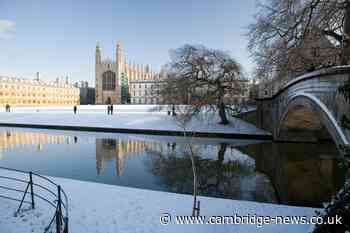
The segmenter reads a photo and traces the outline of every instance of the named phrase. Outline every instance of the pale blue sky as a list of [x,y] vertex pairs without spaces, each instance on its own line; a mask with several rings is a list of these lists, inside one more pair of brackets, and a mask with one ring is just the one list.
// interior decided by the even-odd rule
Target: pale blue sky
[[247,71],[251,71],[253,67],[247,49],[247,39],[244,35],[248,24],[252,22],[256,4],[255,0],[137,0],[0,0],[0,75],[14,75],[32,79],[37,71],[41,72],[43,77],[53,80],[57,77],[70,76],[73,81],[84,80],[94,83],[94,53],[97,40],[101,43],[102,51],[102,56],[114,58],[116,42],[120,39],[123,43],[127,57],[139,63],[148,64],[155,70],[159,70],[161,65],[169,61],[169,49],[174,49],[186,43],[201,44],[211,48],[221,49],[227,51],[240,62]]

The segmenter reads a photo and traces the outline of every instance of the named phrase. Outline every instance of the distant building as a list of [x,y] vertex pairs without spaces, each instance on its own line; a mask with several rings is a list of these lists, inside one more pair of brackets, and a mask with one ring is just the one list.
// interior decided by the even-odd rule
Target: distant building
[[95,104],[95,88],[89,86],[88,82],[84,81],[81,81],[80,84],[78,83],[77,82],[75,86],[79,88],[80,90],[80,104],[82,105]]
[[[223,94],[224,102],[225,104],[230,105],[245,103],[249,98],[249,84],[250,86],[249,80],[245,79],[241,79],[233,82],[225,82],[226,89]],[[203,100],[203,97],[211,96],[216,87],[215,87],[206,83],[199,86],[199,85],[193,88],[186,90],[184,86],[182,92],[178,97],[179,102],[175,104],[182,104],[197,103]]]
[[231,84],[232,86],[231,90],[225,94],[224,98],[227,103],[233,104],[240,103],[244,103],[248,101],[249,97],[249,93],[250,83],[248,79],[243,79],[233,84]]
[[152,80],[139,80],[131,81],[130,84],[130,90],[131,104],[161,104],[162,100],[160,93],[162,86],[165,82],[161,79],[156,79]]
[[58,79],[54,82],[49,82],[41,80],[37,72],[37,77],[33,80],[19,78],[9,77],[0,76],[0,106],[4,106],[8,104],[11,106],[38,106],[61,105],[74,105],[79,104],[80,94],[79,89],[68,83],[68,78],[63,82],[58,80]]
[[252,81],[249,85],[249,89],[248,87],[249,92],[248,96],[249,96],[248,100],[250,101],[254,101],[257,97],[258,99],[259,93],[259,86],[257,82],[255,81],[257,80],[252,80]]
[[108,59],[102,60],[101,49],[99,45],[96,46],[95,57],[95,81],[96,85],[95,89],[96,93],[95,104],[119,104],[130,103],[131,99],[130,87],[130,83],[139,80],[148,81],[156,79],[159,75],[151,70],[149,66],[131,64],[130,61],[128,65],[125,61],[123,50],[121,43],[119,42],[116,49],[116,57],[115,61]]

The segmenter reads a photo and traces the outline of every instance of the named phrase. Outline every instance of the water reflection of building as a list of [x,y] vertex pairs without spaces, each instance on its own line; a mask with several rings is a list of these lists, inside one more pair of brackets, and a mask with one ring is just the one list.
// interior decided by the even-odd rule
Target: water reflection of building
[[38,151],[42,150],[45,144],[53,144],[68,143],[68,144],[74,140],[71,137],[67,136],[59,135],[52,135],[44,133],[30,132],[22,132],[2,131],[4,132],[0,132],[0,160],[2,157],[1,155],[3,150],[10,148],[21,147],[28,145],[37,146]]
[[124,156],[133,156],[144,150],[145,145],[145,141],[136,141],[116,139],[96,139],[96,170],[98,175],[100,174],[103,166],[103,161],[111,161],[115,159],[116,164],[115,164],[117,176],[121,176],[123,172],[124,162]]
[[159,150],[159,148],[163,146],[160,142],[154,141],[129,140],[128,140],[116,139],[96,139],[96,167],[97,175],[100,175],[103,168],[103,161],[113,161],[115,158],[115,164],[116,173],[119,177],[123,174],[125,158],[128,157],[137,156],[143,154],[145,150]]

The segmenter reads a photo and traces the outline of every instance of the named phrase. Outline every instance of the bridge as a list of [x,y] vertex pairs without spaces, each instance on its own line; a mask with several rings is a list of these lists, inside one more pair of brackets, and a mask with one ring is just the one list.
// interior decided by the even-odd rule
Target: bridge
[[257,100],[257,126],[263,129],[270,131],[276,141],[290,141],[315,142],[328,139],[332,139],[338,147],[349,145],[350,137],[350,131],[342,126],[341,121],[344,114],[350,114],[350,103],[346,101],[342,94],[338,90],[350,77],[350,66],[339,66],[317,70],[313,72],[305,74],[277,87],[275,92],[268,96],[261,96]]

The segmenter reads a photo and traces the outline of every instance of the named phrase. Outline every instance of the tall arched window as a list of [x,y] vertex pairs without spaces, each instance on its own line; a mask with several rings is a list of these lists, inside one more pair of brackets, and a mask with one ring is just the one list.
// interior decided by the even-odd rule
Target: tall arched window
[[110,71],[107,71],[103,73],[102,78],[102,86],[103,90],[115,90],[116,84],[116,76],[114,72]]

